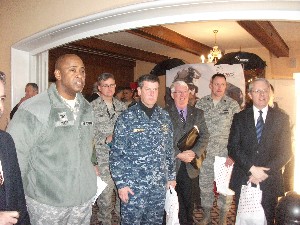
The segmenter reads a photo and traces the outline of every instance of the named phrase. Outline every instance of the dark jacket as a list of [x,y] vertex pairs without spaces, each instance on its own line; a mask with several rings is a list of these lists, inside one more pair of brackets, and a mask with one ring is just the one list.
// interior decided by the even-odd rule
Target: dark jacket
[[[169,113],[173,125],[174,135],[173,134],[174,140],[173,146],[175,153],[175,158],[181,151],[178,149],[177,144],[178,142],[183,135],[193,128],[194,125],[197,125],[199,132],[200,137],[195,145],[191,150],[193,151],[200,157],[201,155],[206,149],[208,143],[209,137],[208,129],[207,128],[204,117],[204,112],[197,108],[187,105],[187,112],[186,123],[184,127],[182,122],[181,122],[179,114],[175,104],[171,104],[170,106],[166,107],[166,111]],[[199,174],[199,170],[194,169],[194,167],[187,163],[187,171],[190,178],[196,178]],[[181,162],[177,157],[176,160],[176,172],[178,172]]]
[[230,183],[230,188],[235,191],[239,192],[242,185],[246,184],[249,178],[249,171],[252,166],[265,167],[270,168],[270,170],[266,172],[270,175],[265,181],[261,182],[260,187],[264,194],[279,196],[283,194],[283,186],[282,167],[288,162],[292,155],[291,144],[291,132],[289,124],[289,116],[280,110],[269,107],[264,127],[262,132],[261,141],[258,143],[256,135],[253,107],[250,107],[234,115],[229,138],[228,145],[229,156],[235,161]]
[[22,181],[15,146],[11,136],[7,133],[0,130],[0,159],[2,167],[4,179],[4,183],[0,187],[0,211],[18,211],[20,215],[18,225],[29,225],[30,223],[29,216],[27,211],[24,193]]

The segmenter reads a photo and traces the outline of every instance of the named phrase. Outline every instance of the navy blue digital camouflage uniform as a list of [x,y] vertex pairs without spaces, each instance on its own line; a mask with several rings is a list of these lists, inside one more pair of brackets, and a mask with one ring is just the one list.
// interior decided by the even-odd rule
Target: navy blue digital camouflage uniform
[[163,219],[166,188],[167,181],[175,180],[175,170],[173,144],[173,130],[171,121],[168,113],[156,105],[151,118],[149,118],[138,103],[127,110],[120,115],[116,123],[110,156],[110,167],[112,175],[118,189],[128,186],[134,192],[133,196],[129,194],[129,199],[128,203],[121,203],[121,223],[124,225],[133,225],[138,224],[149,225],[162,224]]

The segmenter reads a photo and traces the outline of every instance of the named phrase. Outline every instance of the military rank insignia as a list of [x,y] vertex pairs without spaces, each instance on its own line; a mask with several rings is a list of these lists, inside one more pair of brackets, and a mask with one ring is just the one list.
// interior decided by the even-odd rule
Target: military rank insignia
[[168,125],[166,124],[162,124],[161,129],[164,133],[167,133],[169,130]]
[[55,124],[56,127],[63,126],[70,126],[74,125],[74,121],[69,121],[67,116],[66,112],[60,112],[62,113],[58,113],[59,118],[59,122],[58,120]]
[[146,130],[142,128],[136,128],[134,129],[133,130],[134,133],[139,132],[144,132]]

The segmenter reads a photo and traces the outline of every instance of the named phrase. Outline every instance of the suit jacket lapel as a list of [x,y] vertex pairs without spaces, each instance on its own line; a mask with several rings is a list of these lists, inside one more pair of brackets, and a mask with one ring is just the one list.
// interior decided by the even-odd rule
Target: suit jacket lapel
[[265,142],[263,141],[270,139],[268,138],[273,138],[269,135],[271,134],[272,136],[273,131],[272,133],[272,129],[274,118],[273,120],[274,114],[274,109],[270,107],[269,106],[264,126],[262,133],[261,140],[261,142]]
[[245,110],[247,110],[246,117],[246,121],[248,132],[249,138],[250,138],[257,141],[256,129],[255,125],[254,116],[253,108],[252,107],[247,109]]
[[175,125],[176,126],[180,128],[183,128],[183,125],[180,119],[180,117],[177,109],[175,105],[176,104],[172,105],[171,109],[171,113],[172,113],[171,117],[174,118],[174,121],[173,121]]
[[195,112],[194,107],[192,107],[188,105],[187,108],[187,112],[186,123],[186,127],[189,127],[190,124],[194,124],[194,118],[195,120],[194,115]]

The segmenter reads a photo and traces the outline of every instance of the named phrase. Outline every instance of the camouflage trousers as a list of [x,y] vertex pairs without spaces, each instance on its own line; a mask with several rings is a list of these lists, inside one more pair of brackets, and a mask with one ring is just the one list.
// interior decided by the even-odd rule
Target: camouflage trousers
[[[104,225],[119,224],[120,222],[120,201],[116,187],[111,177],[106,177],[102,179],[108,184],[104,190],[100,195],[97,200],[97,204],[99,208],[98,216],[98,220]],[[113,209],[116,215],[116,220],[113,224],[112,222],[112,213]],[[115,200],[113,197],[115,196]],[[115,195],[114,194],[115,191]]]
[[[212,159],[206,158],[204,161],[202,166],[200,170],[199,180],[199,184],[201,192],[200,194],[201,200],[201,206],[205,209],[210,209],[212,208],[215,197],[214,191],[214,159]],[[217,203],[219,207],[221,212],[226,212],[228,211],[233,199],[233,196],[224,196],[220,194],[217,200]]]
[[40,203],[31,198],[26,196],[27,207],[31,222],[31,225],[85,225],[89,225],[92,213],[92,199],[82,205],[70,207],[55,207]]
[[166,190],[165,185],[160,187],[156,186],[155,187],[140,185],[142,186],[137,187],[133,189],[134,195],[129,195],[129,201],[125,204],[123,201],[121,204],[121,218],[122,216],[121,223],[123,225],[161,225],[163,221],[164,209]]

